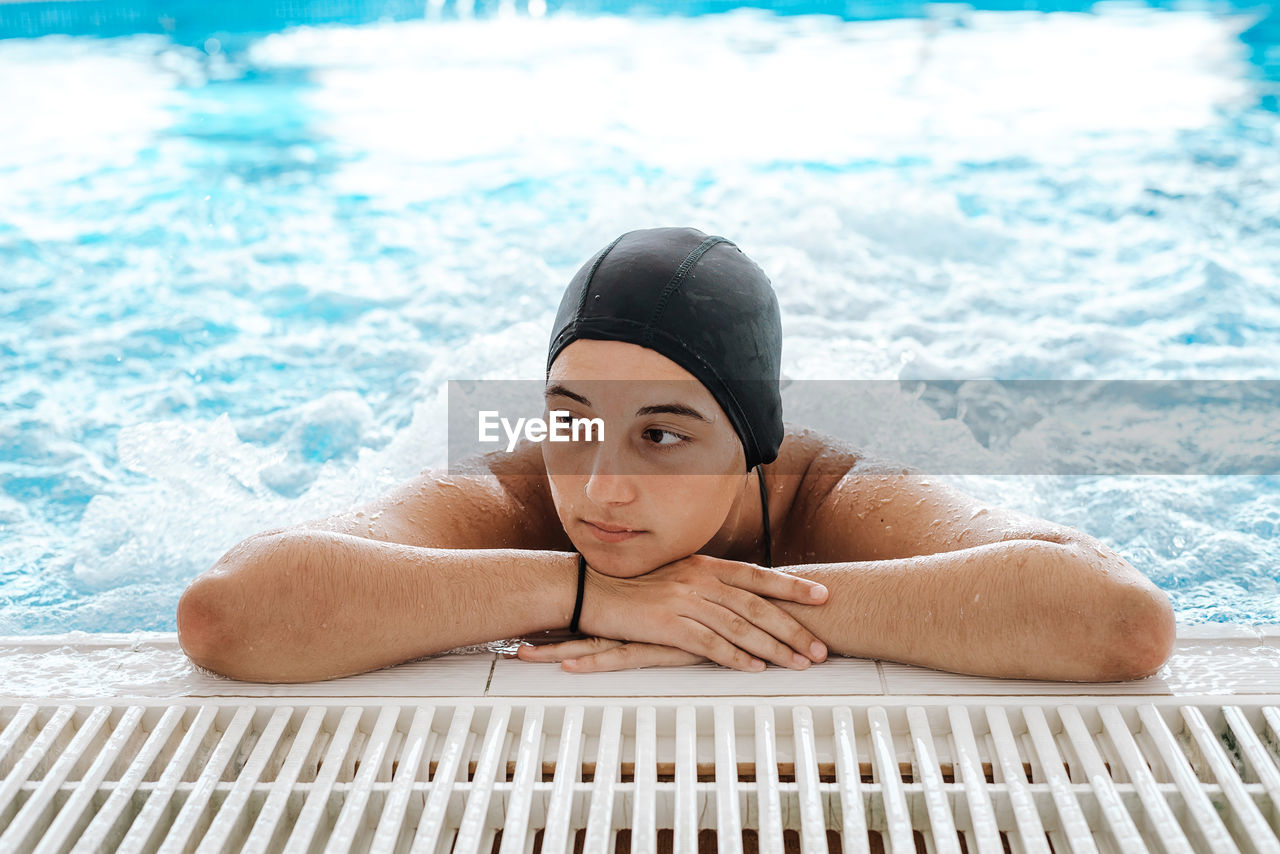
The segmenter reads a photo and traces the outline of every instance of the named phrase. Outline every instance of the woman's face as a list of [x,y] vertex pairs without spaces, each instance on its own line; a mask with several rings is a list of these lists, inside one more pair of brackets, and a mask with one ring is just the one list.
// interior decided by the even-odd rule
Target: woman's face
[[[550,421],[552,410],[567,410],[571,419],[601,419],[604,437],[568,442],[542,441],[542,452],[557,513],[569,537],[594,570],[617,577],[632,577],[698,552],[721,531],[748,483],[743,447],[730,421],[711,393],[688,371],[655,351],[627,342],[578,339],[566,347],[552,364],[547,383],[543,418]],[[591,523],[638,532],[612,536]]]

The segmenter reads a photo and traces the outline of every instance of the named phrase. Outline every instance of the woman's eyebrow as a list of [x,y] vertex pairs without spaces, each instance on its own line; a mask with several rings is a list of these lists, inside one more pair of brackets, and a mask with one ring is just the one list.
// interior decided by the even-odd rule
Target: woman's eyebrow
[[663,404],[644,406],[637,410],[636,415],[639,416],[651,414],[667,413],[690,418],[701,422],[712,423],[703,414],[689,406],[678,403]]
[[[685,404],[679,403],[666,403],[643,406],[635,412],[637,416],[666,413],[685,417],[707,423],[712,423],[710,419],[697,410]],[[557,383],[545,388],[544,397],[561,396],[567,397],[588,407],[592,407],[591,403],[587,398],[572,391],[561,384]]]
[[567,397],[580,403],[588,407],[593,407],[588,399],[570,390],[561,384],[557,383],[546,388],[544,392],[544,397],[561,396]]

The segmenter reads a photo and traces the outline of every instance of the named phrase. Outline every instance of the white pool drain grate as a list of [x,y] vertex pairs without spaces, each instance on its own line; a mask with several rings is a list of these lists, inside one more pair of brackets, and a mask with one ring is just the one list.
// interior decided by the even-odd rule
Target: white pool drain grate
[[748,851],[1031,852],[1280,852],[1280,706],[1258,705],[958,702],[954,697],[919,705],[842,705],[830,704],[636,702],[397,704],[291,706],[275,701],[116,705],[16,705],[0,707],[0,852],[353,851],[478,852]]

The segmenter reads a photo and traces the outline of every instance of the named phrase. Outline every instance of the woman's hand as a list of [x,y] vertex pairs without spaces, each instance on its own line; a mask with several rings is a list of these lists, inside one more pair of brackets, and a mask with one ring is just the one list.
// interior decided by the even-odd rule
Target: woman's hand
[[[578,627],[583,633],[601,638],[672,648],[685,654],[681,664],[705,658],[737,670],[763,671],[766,660],[797,670],[826,658],[826,646],[796,619],[765,596],[814,606],[826,601],[827,591],[822,585],[778,570],[766,569],[752,564],[696,554],[675,561],[632,579],[603,575],[587,565],[585,594]],[[657,651],[614,653],[614,657],[642,655],[653,661]],[[673,654],[662,652],[663,662]]]
[[588,637],[548,644],[523,644],[513,653],[505,656],[533,662],[560,662],[563,670],[574,672],[603,672],[659,666],[676,666],[706,662],[707,658],[674,647],[645,643],[631,643],[608,638]]

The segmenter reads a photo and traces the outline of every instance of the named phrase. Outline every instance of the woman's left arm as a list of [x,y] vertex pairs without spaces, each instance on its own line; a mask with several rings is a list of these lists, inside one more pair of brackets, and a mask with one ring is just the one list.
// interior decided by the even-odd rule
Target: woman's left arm
[[1170,656],[1175,634],[1174,618],[1166,595],[1149,585],[1125,583],[1119,565],[1123,559],[1085,545],[1037,540],[1009,540],[941,553],[896,559],[786,567],[788,573],[822,582],[830,592],[822,606],[778,605],[793,614],[838,654],[900,662],[959,673],[1010,678],[1074,681],[1115,681],[1141,678],[1156,672]]
[[1083,532],[1007,508],[988,505],[936,478],[863,463],[847,464],[837,455],[839,477],[811,495],[803,510],[806,537],[787,573],[822,581],[831,593],[823,605],[805,611],[806,626],[838,653],[900,662],[973,675],[1072,681],[1114,681],[1141,678],[1155,673],[1171,655],[1176,633],[1175,616],[1167,595],[1142,573],[1099,540]]
[[[785,572],[820,582],[830,591],[826,602],[812,606],[772,599],[839,655],[893,661],[971,675],[1067,681],[1114,681],[1141,678],[1157,671],[1170,655],[1174,630],[1167,599],[1143,586],[1114,586],[1106,577],[1117,573],[1115,557],[1076,545],[1037,540],[1012,540],[930,555],[884,560],[787,566]],[[566,661],[565,670],[583,672],[695,663],[706,659],[671,647],[592,638],[521,649],[519,658],[531,661]]]
[[[901,662],[972,675],[1068,681],[1123,681],[1152,675],[1170,657],[1177,632],[1168,596],[1115,552],[1088,534],[1008,509],[988,506],[934,478],[859,471],[849,465],[799,509],[808,538],[797,546],[798,563],[782,567],[788,573],[822,583],[830,593],[820,606],[776,601],[837,654]],[[685,651],[610,642],[597,651],[579,641],[529,651],[520,657],[546,661],[578,656],[574,670],[608,670],[661,665]]]

